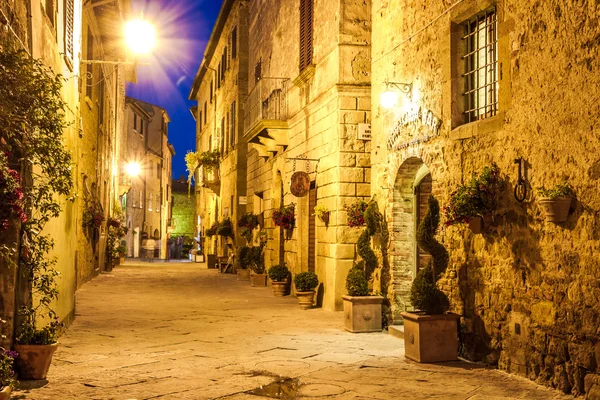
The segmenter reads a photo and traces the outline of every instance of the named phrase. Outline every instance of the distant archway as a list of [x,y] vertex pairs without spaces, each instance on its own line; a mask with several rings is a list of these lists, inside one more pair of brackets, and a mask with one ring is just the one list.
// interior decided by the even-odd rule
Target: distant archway
[[[431,183],[431,174],[423,160],[417,157],[410,157],[403,162],[399,168],[396,177],[393,190],[393,208],[391,226],[393,286],[393,292],[394,300],[392,304],[393,320],[401,320],[400,313],[411,308],[410,299],[411,286],[418,267],[419,254],[416,242],[416,229],[420,215],[422,215],[422,197],[417,187],[422,183]],[[426,191],[431,192],[430,185]]]

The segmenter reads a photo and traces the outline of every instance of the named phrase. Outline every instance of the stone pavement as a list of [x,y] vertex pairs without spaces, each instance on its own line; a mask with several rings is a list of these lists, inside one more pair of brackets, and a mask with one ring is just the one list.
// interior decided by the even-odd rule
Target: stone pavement
[[359,400],[376,399],[459,399],[463,400],[538,399],[571,399],[557,392],[502,372],[463,362],[429,365],[410,362],[403,357],[403,341],[385,333],[351,334],[343,331],[343,315],[318,309],[301,311],[294,297],[274,298],[270,288],[251,288],[247,282],[239,282],[234,275],[219,274],[214,270],[202,270],[192,263],[127,263],[110,273],[102,275],[84,286],[77,294],[77,319],[60,340],[61,345],[54,358],[47,381],[27,383],[12,398],[65,400],[70,399],[194,399],[254,400],[271,398],[292,399],[298,398]]

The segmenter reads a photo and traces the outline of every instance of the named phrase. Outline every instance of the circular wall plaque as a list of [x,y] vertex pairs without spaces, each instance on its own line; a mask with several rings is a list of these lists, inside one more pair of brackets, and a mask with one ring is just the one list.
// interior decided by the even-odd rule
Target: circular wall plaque
[[305,197],[309,193],[310,187],[310,178],[307,172],[297,171],[299,172],[294,172],[291,178],[290,190],[293,195],[297,197]]

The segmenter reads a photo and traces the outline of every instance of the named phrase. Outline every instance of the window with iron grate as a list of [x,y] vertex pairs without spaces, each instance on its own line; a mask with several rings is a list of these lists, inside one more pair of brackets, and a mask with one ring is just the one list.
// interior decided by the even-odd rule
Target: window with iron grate
[[464,64],[464,72],[462,76],[464,84],[464,123],[485,119],[496,115],[498,110],[498,94],[499,90],[498,71],[498,52],[497,19],[496,9],[493,8],[476,16],[464,23],[464,34],[462,38],[464,42],[465,53],[462,57]]

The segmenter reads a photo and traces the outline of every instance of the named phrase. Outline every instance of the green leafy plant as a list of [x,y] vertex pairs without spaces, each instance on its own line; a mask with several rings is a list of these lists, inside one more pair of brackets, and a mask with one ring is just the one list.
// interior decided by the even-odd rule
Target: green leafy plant
[[241,236],[246,239],[247,243],[251,243],[253,238],[253,230],[259,226],[258,216],[252,213],[244,213],[238,221],[238,227],[241,228]]
[[323,219],[324,216],[330,214],[330,210],[326,207],[324,206],[318,205],[314,207],[314,213],[313,215],[320,219]]
[[276,265],[272,267],[268,270],[268,272],[269,278],[274,282],[282,282],[289,277],[289,272],[288,268],[284,265]]
[[451,307],[448,298],[437,286],[437,281],[446,270],[448,265],[449,259],[448,253],[444,246],[434,238],[438,229],[440,220],[439,211],[439,202],[431,195],[428,200],[428,210],[417,231],[417,242],[420,247],[432,256],[428,265],[418,272],[411,289],[410,300],[415,308],[424,312],[429,315],[442,314],[446,312]]
[[294,228],[295,222],[295,206],[293,203],[286,206],[281,206],[280,210],[274,210],[272,214],[272,219],[275,225],[281,227],[286,230],[290,230]]
[[263,256],[263,252],[264,244],[259,246],[255,246],[249,247],[249,252],[247,258],[249,264],[249,268],[256,274],[263,274],[265,271]]
[[297,291],[301,292],[305,292],[313,290],[317,287],[319,283],[317,275],[313,272],[307,271],[306,272],[302,272],[298,274],[294,277],[294,283]]
[[540,197],[552,199],[559,197],[563,197],[574,196],[574,192],[567,181],[561,183],[550,189],[545,189],[544,187],[540,187],[536,188],[537,192]]
[[23,191],[21,185],[21,178],[17,171],[9,167],[7,154],[0,152],[0,231],[5,230],[9,228],[10,221],[18,220],[24,223],[28,220],[23,208]]
[[217,220],[216,222],[211,225],[211,227],[206,229],[205,231],[205,235],[210,238],[211,237],[215,236],[217,233],[218,228],[220,224]]
[[230,219],[228,218],[226,219],[225,219],[218,225],[216,233],[220,236],[225,237],[232,237],[234,236],[233,225]]
[[345,205],[344,208],[347,214],[348,227],[354,227],[363,226],[365,223],[365,219],[364,214],[369,204],[364,201],[360,200],[360,201],[354,203],[349,206]]
[[[69,124],[65,120],[67,106],[62,97],[63,77],[56,74],[40,60],[31,58],[26,52],[0,51],[0,97],[2,104],[0,111],[0,150],[8,156],[9,165],[21,165],[23,181],[23,209],[27,216],[27,221],[21,225],[21,248],[19,252],[19,271],[28,283],[28,294],[22,301],[18,318],[17,341],[22,344],[54,341],[59,328],[55,313],[51,306],[58,296],[56,281],[59,274],[53,267],[57,259],[47,257],[55,244],[49,235],[41,234],[47,222],[61,213],[61,202],[65,199],[73,201],[72,157],[64,142],[63,133]],[[41,329],[37,326],[46,316],[53,321]]]
[[243,246],[238,249],[238,267],[241,269],[246,269],[250,266],[251,262],[251,260],[249,260],[250,250],[251,248],[248,246]]
[[18,356],[18,352],[4,349],[5,348],[0,347],[0,387],[15,387],[17,384],[16,376],[14,368],[14,361]]
[[364,271],[366,279],[369,280],[372,274],[378,266],[378,261],[374,251],[371,247],[371,237],[375,235],[377,231],[377,216],[378,212],[377,203],[372,202],[368,204],[364,214],[364,219],[366,224],[366,228],[359,237],[357,243],[357,252],[364,262]]
[[346,280],[346,287],[347,291],[350,296],[365,296],[369,295],[368,281],[365,276],[362,266],[358,264],[349,270]]
[[198,168],[202,166],[208,172],[219,166],[220,160],[220,152],[216,150],[215,151],[197,152],[188,152],[185,157],[185,160],[188,173],[188,183],[191,184],[194,174]]

